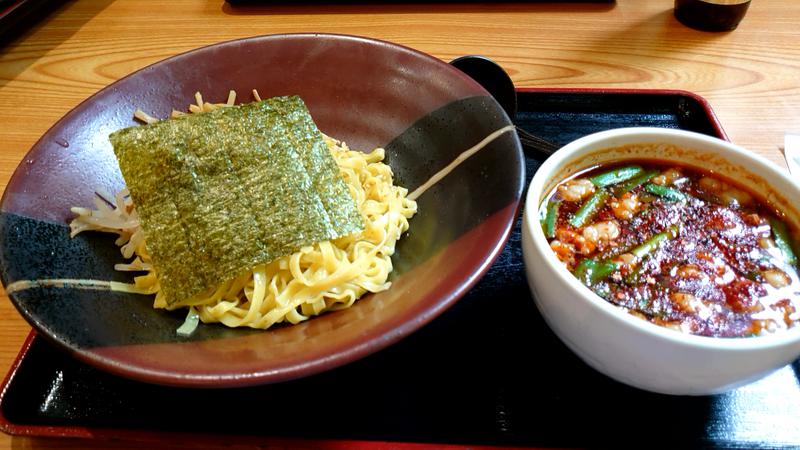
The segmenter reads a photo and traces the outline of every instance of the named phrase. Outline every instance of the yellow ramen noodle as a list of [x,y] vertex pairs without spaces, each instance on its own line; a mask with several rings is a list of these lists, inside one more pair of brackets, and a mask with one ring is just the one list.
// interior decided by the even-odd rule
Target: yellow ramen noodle
[[264,329],[281,322],[298,323],[326,311],[347,308],[366,292],[378,292],[389,288],[388,276],[392,269],[391,257],[398,239],[408,228],[408,221],[416,212],[416,202],[407,198],[407,189],[393,185],[393,176],[389,166],[382,163],[384,150],[379,148],[367,154],[350,150],[343,144],[327,137],[326,141],[357,204],[366,226],[362,232],[334,240],[308,246],[293,254],[256,267],[234,279],[222,282],[214,291],[168,307],[147,253],[143,234],[139,228],[135,208],[125,190],[117,195],[114,203],[98,198],[95,202],[97,209],[73,208],[77,216],[70,225],[72,236],[89,229],[119,234],[117,241],[125,258],[134,258],[130,263],[115,265],[118,271],[147,271],[145,275],[134,277],[137,292],[156,295],[154,307],[171,309],[191,307],[199,314],[200,320],[207,323],[219,322],[230,327],[247,327]]

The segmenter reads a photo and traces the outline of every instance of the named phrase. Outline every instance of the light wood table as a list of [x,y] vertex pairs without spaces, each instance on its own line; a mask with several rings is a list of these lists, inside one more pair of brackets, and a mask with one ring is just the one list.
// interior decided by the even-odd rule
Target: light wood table
[[[225,40],[254,35],[294,32],[331,32],[361,35],[401,43],[448,61],[464,54],[485,54],[506,67],[519,87],[561,87],[684,89],[705,97],[711,104],[731,140],[784,166],[780,148],[786,130],[800,131],[800,2],[793,0],[755,0],[739,29],[729,33],[704,33],[683,27],[672,15],[672,0],[619,0],[616,4],[588,3],[385,4],[328,6],[275,6],[232,8],[220,0],[85,0],[66,3],[28,31],[0,49],[0,189],[4,188],[19,162],[41,134],[78,103],[118,79],[146,65],[190,49]],[[30,329],[5,296],[0,301],[0,374],[5,375]],[[140,444],[23,438],[0,435],[0,448],[141,448]]]

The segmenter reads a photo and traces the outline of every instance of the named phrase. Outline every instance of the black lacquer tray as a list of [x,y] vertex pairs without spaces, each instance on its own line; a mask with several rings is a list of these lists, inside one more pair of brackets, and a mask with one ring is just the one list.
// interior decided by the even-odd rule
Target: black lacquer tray
[[[32,334],[0,390],[0,429],[10,434],[160,440],[193,438],[221,442],[292,442],[300,438],[355,447],[366,442],[396,442],[482,446],[592,447],[692,447],[767,448],[800,446],[800,360],[755,383],[723,395],[703,397],[681,397],[652,394],[616,383],[586,366],[555,337],[537,312],[526,284],[518,224],[504,251],[485,277],[453,307],[424,328],[394,346],[339,369],[295,381],[258,387],[220,390],[178,389],[144,384],[106,374],[73,359]],[[726,138],[708,104],[700,97],[681,91],[519,90],[518,125],[560,145],[595,131],[628,126],[651,126],[686,129]],[[534,154],[527,155],[527,175],[529,180],[541,162]]]

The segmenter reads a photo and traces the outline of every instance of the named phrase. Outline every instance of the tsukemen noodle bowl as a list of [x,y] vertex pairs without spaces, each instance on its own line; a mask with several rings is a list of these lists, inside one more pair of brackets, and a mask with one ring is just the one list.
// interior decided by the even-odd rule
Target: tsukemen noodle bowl
[[[144,382],[193,387],[230,387],[285,381],[333,369],[394,344],[442,314],[480,279],[503,248],[516,217],[523,189],[524,169],[521,146],[506,113],[478,83],[444,61],[400,45],[353,36],[318,34],[291,34],[254,37],[211,45],[157,62],[108,86],[65,115],[29,151],[7,185],[0,210],[0,275],[16,308],[42,337],[95,367]],[[156,275],[180,273],[193,292],[213,292],[209,315],[238,302],[226,315],[203,317],[194,331],[182,329],[188,312],[166,289],[163,302],[156,296],[114,289],[131,285],[148,263],[139,246],[140,261],[121,255],[117,236],[81,226],[96,217],[93,211],[122,205],[127,215],[149,208],[151,219],[163,211],[155,202],[141,201],[144,194],[159,199],[179,186],[159,179],[158,163],[141,156],[144,149],[123,143],[128,166],[119,162],[108,136],[125,128],[133,136],[164,128],[171,137],[189,133],[197,142],[212,143],[215,135],[183,129],[186,120],[203,129],[219,123],[241,130],[236,114],[262,113],[249,108],[279,107],[290,99],[297,99],[296,112],[274,119],[289,126],[326,152],[340,146],[335,166],[351,165],[367,191],[394,184],[415,195],[417,208],[397,242],[375,228],[375,239],[393,249],[382,264],[369,264],[363,273],[380,275],[380,283],[354,296],[340,289],[348,308],[331,307],[327,299],[315,305],[249,316],[235,309],[274,298],[263,291],[292,293],[273,279],[252,290],[246,282],[210,280],[206,274],[195,284],[188,264],[247,249],[238,246],[239,231],[220,233],[218,251],[194,252],[198,237],[223,230],[212,223],[225,223],[225,210],[235,211],[243,230],[255,230],[251,224],[278,220],[278,214],[241,196],[267,186],[250,184],[248,157],[239,147],[204,145],[206,153],[171,151],[183,147],[180,138],[163,152],[174,157],[165,161],[193,161],[207,172],[181,172],[181,188],[200,186],[194,178],[226,167],[225,151],[241,181],[235,195],[209,177],[208,192],[237,196],[234,202],[207,203],[204,197],[186,197],[181,206],[167,198],[163,204],[179,212],[185,230],[180,241],[161,235],[146,235],[148,244],[158,237],[168,257],[173,243],[192,250],[169,260],[168,273],[157,268]],[[283,203],[332,188],[318,164],[307,158],[284,157],[297,171],[282,178],[307,181],[275,185],[275,191],[290,194]],[[314,200],[312,214],[335,230],[341,203],[336,195]],[[301,253],[317,244],[329,255],[344,255],[337,250],[351,231],[308,243],[298,241]],[[211,110],[170,120],[172,110],[184,111],[200,94]],[[295,247],[272,261],[276,274],[306,266],[280,263],[280,258],[303,259]],[[490,135],[492,139],[440,179],[426,183]],[[144,126],[133,118],[137,109],[162,122]],[[357,188],[352,200],[374,209],[382,206],[366,196],[360,202]],[[133,181],[149,184],[137,200]],[[69,225],[78,215],[82,222],[71,238]],[[150,220],[161,228],[175,226],[175,221]],[[360,242],[352,254],[373,252]],[[224,276],[241,270],[231,261]],[[297,227],[277,226],[278,231],[304,231]],[[184,301],[194,303],[195,294],[186,294]],[[301,273],[300,285],[312,281]],[[150,175],[127,175],[141,169]],[[258,137],[245,131],[249,143]],[[337,275],[336,264],[324,264]],[[322,244],[336,239],[336,247]],[[153,156],[163,147],[152,146]],[[265,234],[256,243],[267,243]]]
[[797,259],[799,187],[779,168],[744,149],[715,138],[678,130],[631,128],[598,133],[568,144],[538,170],[528,192],[523,230],[523,249],[529,281],[537,306],[557,335],[592,367],[624,383],[652,391],[676,394],[704,394],[720,392],[754,380],[800,356],[800,284]]

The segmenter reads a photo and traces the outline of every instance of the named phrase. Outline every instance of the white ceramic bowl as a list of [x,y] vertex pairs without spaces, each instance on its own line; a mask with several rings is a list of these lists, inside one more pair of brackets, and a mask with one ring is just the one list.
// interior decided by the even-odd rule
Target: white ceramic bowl
[[536,173],[528,190],[523,220],[522,241],[528,281],[538,308],[549,325],[565,344],[593,368],[621,382],[646,390],[668,394],[697,395],[720,393],[756,380],[800,357],[800,326],[771,335],[749,338],[713,338],[686,334],[646,322],[605,301],[577,280],[558,260],[550,248],[540,225],[539,207],[543,197],[560,181],[578,171],[604,162],[646,158],[676,161],[710,170],[737,181],[760,195],[785,212],[789,222],[800,224],[800,188],[783,169],[743,148],[715,138],[685,131],[651,128],[626,128],[597,133],[570,143],[551,156]]

